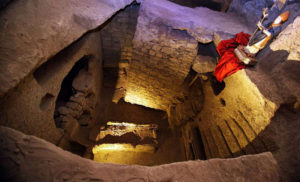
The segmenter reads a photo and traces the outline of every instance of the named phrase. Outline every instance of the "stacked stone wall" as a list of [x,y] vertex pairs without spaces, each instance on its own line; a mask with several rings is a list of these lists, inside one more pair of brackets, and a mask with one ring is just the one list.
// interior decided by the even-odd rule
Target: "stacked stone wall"
[[176,98],[183,97],[183,90],[182,85],[197,54],[197,41],[185,31],[177,30],[165,25],[161,24],[158,19],[149,17],[140,12],[137,28],[133,42],[133,58],[130,64],[130,68],[128,74],[128,85],[125,100],[132,103],[138,104],[157,109],[166,110],[170,104],[176,102]]
[[[105,72],[112,77],[117,77],[116,83],[112,82],[110,86],[114,88],[112,101],[116,103],[122,98],[123,98],[126,92],[127,82],[127,71],[129,63],[132,58],[132,53],[133,45],[132,41],[134,37],[139,9],[139,4],[132,4],[125,9],[121,11],[107,22],[101,30],[103,58],[104,72]],[[110,72],[119,72],[115,75],[111,75]]]
[[120,61],[127,61],[131,60],[132,56],[132,46],[133,48],[132,42],[134,35],[137,22],[138,13],[139,9],[139,5],[134,4],[121,11],[116,15],[112,17],[110,21],[106,23],[101,31],[103,54],[104,67],[118,67]]

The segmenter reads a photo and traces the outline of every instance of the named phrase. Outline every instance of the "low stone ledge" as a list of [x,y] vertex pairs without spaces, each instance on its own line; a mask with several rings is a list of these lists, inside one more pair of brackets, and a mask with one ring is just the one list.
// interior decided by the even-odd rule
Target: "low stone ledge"
[[271,153],[264,153],[256,155],[250,155],[232,159],[214,159],[206,161],[193,161],[181,162],[150,167],[133,165],[134,166],[107,164],[103,164],[91,161],[65,151],[41,139],[31,136],[25,135],[12,129],[4,127],[0,127],[1,144],[0,147],[1,169],[3,169],[5,175],[1,175],[1,180],[14,181],[87,181],[91,180],[96,181],[193,181],[214,182],[219,181],[226,182],[241,181],[250,182],[254,181],[259,182],[279,182],[279,176],[277,170],[277,164]]

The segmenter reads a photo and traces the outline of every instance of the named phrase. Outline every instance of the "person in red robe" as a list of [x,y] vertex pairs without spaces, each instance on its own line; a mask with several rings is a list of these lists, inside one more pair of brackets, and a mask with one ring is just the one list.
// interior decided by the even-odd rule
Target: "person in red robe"
[[222,40],[219,44],[217,48],[217,51],[221,57],[215,69],[214,74],[216,78],[219,82],[222,82],[224,78],[231,75],[241,69],[244,69],[246,66],[243,62],[239,61],[234,52],[235,48],[236,48],[240,45],[246,46],[248,43],[249,39],[251,35],[250,35],[243,32],[236,34],[235,38],[234,38],[227,40]]
[[262,23],[265,18],[269,16],[267,12],[268,9],[264,9],[263,14],[263,18],[257,25],[259,31],[256,31],[249,42],[250,35],[243,32],[237,34],[234,38],[227,40],[223,40],[218,44],[217,50],[221,58],[217,65],[215,69],[214,74],[216,78],[219,82],[223,82],[224,78],[231,75],[241,69],[245,69],[246,65],[251,65],[256,63],[255,56],[261,49],[263,49],[274,36],[278,35],[281,30],[281,25],[288,19],[289,15],[289,11],[282,13],[278,16],[283,6],[281,8],[278,3],[274,3],[270,13],[271,14],[270,23],[266,23],[264,26]]

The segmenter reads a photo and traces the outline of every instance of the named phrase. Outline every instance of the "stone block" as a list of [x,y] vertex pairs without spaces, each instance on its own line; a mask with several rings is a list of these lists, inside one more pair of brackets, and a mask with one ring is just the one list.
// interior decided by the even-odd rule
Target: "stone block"
[[90,115],[84,114],[80,116],[78,120],[78,123],[82,126],[86,126],[90,124],[92,119]]
[[171,48],[167,47],[163,47],[161,50],[161,52],[166,54],[170,55],[175,51]]
[[149,52],[150,57],[151,56],[155,56],[156,54],[156,52],[151,50]]
[[152,47],[152,51],[153,50],[157,52],[161,50],[161,46],[159,45],[155,45]]
[[84,70],[81,70],[78,75],[78,76],[74,78],[72,85],[72,87],[76,90],[80,91],[84,93],[90,93],[92,91],[93,83],[93,78],[91,74]]
[[82,105],[79,104],[75,102],[67,102],[66,107],[67,107],[75,111],[81,111],[82,109]]
[[208,56],[204,56],[198,55],[195,59],[195,60],[192,67],[193,70],[199,73],[202,73],[213,72],[215,68],[216,64],[215,62],[216,62],[215,58]]

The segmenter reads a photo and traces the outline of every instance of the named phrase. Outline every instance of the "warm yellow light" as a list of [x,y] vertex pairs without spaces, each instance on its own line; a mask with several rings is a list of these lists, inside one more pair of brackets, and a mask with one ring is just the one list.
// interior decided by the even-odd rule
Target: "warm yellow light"
[[160,109],[160,107],[158,105],[158,100],[155,101],[155,102],[151,100],[150,102],[147,91],[141,89],[138,91],[128,91],[126,92],[125,101],[130,103],[135,104],[141,105],[152,108]]
[[155,139],[157,138],[156,132],[157,128],[157,125],[155,124],[138,124],[122,122],[116,122],[111,121],[107,122],[107,128],[103,130],[101,130],[96,139],[96,141],[98,141],[104,138],[108,135],[117,136],[121,136],[127,133],[129,133],[131,132],[139,136],[142,140],[146,137],[149,137]]
[[117,143],[119,144],[106,144],[96,145],[92,150],[94,155],[98,154],[96,153],[101,153],[103,151],[107,151],[109,150],[114,151],[118,151],[135,152],[141,152],[154,153],[155,149],[152,145],[147,144],[143,145],[137,145],[134,147],[133,145],[129,144],[121,144]]
[[138,125],[133,123],[119,122],[112,122],[110,121],[106,123],[108,124],[106,125],[111,126],[128,126],[135,127]]
[[138,124],[123,122],[114,122],[110,121],[106,123],[108,124],[106,125],[111,126],[121,126],[132,127],[143,128],[141,127],[148,128],[146,127],[151,128],[155,128],[156,130],[157,126],[156,124]]

